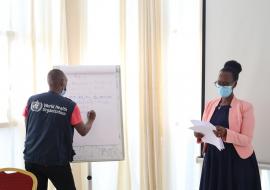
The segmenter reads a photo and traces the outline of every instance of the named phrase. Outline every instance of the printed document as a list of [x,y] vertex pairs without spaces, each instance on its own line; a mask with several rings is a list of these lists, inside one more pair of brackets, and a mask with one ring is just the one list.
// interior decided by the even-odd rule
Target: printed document
[[209,122],[197,120],[191,120],[191,122],[194,126],[189,128],[192,130],[199,133],[201,133],[205,136],[202,139],[203,142],[211,144],[217,147],[220,151],[224,149],[225,148],[223,142],[221,138],[216,137],[216,136],[213,131],[214,130],[216,130],[216,127]]

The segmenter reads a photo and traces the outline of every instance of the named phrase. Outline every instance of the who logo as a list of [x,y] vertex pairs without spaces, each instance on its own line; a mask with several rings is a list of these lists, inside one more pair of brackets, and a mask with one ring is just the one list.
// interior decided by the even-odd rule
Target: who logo
[[42,109],[43,105],[42,103],[37,100],[37,101],[32,102],[31,105],[31,110],[35,112],[38,112]]

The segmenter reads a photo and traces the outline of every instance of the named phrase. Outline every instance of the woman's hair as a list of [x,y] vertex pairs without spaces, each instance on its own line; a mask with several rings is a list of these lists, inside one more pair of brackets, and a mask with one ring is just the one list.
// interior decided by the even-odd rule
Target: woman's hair
[[231,72],[233,77],[234,81],[237,81],[239,77],[239,74],[242,70],[241,64],[234,60],[229,60],[231,61],[227,61],[224,65],[224,67],[220,70],[223,72]]

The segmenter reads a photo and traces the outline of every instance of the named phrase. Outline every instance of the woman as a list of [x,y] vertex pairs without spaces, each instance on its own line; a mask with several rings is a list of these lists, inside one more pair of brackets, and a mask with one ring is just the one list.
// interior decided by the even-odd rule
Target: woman
[[[202,170],[200,185],[200,190],[261,190],[261,186],[258,166],[255,154],[252,145],[252,141],[254,126],[254,118],[252,105],[245,101],[237,99],[234,95],[233,90],[236,87],[239,75],[242,70],[241,65],[235,61],[228,61],[220,71],[218,79],[215,84],[221,97],[214,99],[207,103],[204,111],[203,118],[204,121],[209,121],[216,126],[215,135],[224,141],[225,150],[220,151],[214,146],[210,144],[205,144],[204,149],[205,155]],[[201,142],[203,135],[199,133],[195,133],[198,142]]]

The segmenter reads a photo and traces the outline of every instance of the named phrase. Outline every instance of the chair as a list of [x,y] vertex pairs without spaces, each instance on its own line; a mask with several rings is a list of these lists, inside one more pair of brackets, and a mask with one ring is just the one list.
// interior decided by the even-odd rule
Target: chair
[[37,188],[37,179],[35,175],[28,171],[16,168],[0,168],[0,190],[36,190]]

